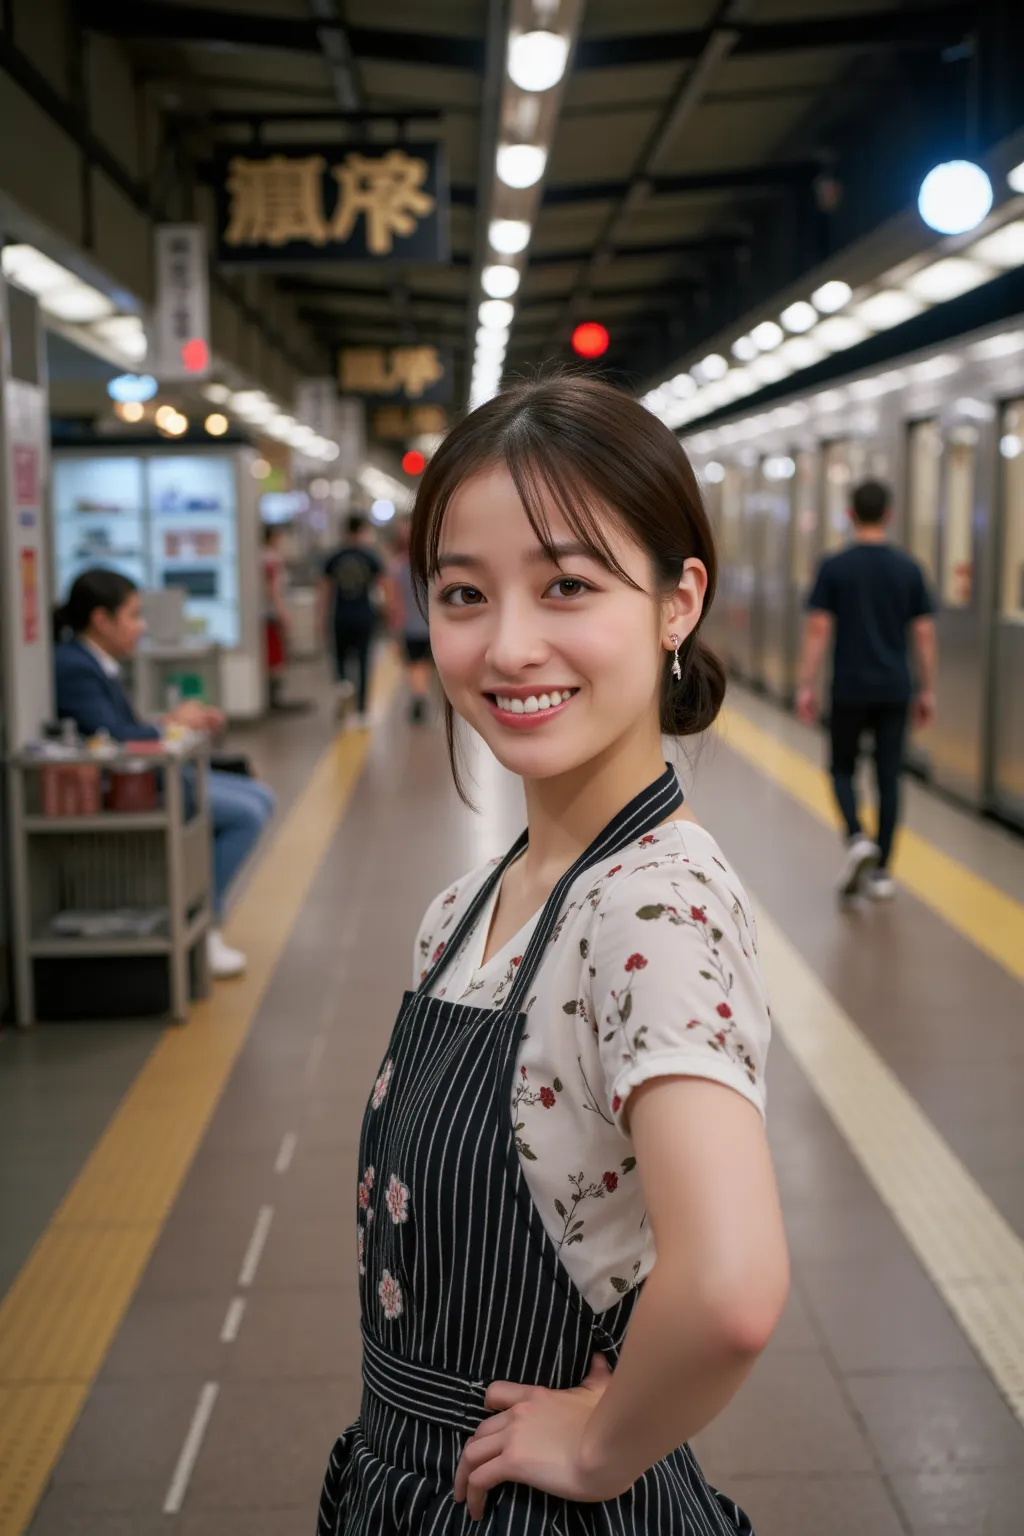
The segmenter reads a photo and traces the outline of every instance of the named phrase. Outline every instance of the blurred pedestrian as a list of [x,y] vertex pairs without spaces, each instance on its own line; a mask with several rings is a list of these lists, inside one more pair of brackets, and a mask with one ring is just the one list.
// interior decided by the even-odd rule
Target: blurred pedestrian
[[[798,674],[797,713],[809,724],[817,715],[816,683],[824,653],[831,639],[833,647],[830,711],[831,771],[835,796],[845,824],[847,847],[838,883],[839,894],[846,899],[864,890],[875,900],[891,899],[896,888],[888,868],[899,815],[899,792],[908,719],[921,728],[933,719],[936,642],[932,600],[922,569],[912,556],[888,542],[887,527],[891,513],[891,490],[878,480],[867,480],[854,489],[850,511],[854,541],[850,547],[821,561],[808,601]],[[863,736],[871,736],[878,795],[878,841],[864,834],[858,811],[854,777]],[[908,651],[908,637],[913,649],[913,668]]]
[[[365,516],[354,514],[347,519],[345,542],[326,559],[319,591],[319,621],[332,653],[337,687],[339,714],[355,694],[356,710],[352,723],[358,729],[368,725],[367,709],[373,636],[383,597],[384,564],[375,547],[374,531]],[[350,661],[354,663],[356,678],[354,690],[347,674]]]
[[431,667],[431,652],[428,620],[414,587],[409,560],[409,525],[404,520],[395,529],[395,549],[390,568],[391,579],[389,624],[392,632],[400,642],[406,664],[406,677],[410,700],[410,720],[416,724],[426,719]]

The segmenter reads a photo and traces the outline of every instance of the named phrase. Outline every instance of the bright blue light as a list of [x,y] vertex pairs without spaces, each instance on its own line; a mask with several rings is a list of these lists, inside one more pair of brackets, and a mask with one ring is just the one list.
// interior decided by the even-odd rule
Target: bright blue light
[[138,376],[125,373],[112,379],[107,384],[107,394],[118,403],[146,402],[155,396],[158,390],[158,383],[154,377],[147,375]]
[[943,234],[961,234],[976,228],[990,211],[994,199],[991,183],[983,168],[962,159],[939,164],[925,177],[919,193],[918,206],[922,218],[929,227]]

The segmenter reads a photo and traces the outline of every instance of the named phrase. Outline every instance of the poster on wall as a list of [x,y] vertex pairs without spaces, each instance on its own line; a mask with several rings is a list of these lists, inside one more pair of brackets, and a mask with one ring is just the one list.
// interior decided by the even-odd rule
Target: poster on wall
[[220,150],[215,163],[219,264],[271,267],[326,262],[447,262],[450,258],[448,181],[442,148],[435,142],[403,142],[395,144],[256,144]]

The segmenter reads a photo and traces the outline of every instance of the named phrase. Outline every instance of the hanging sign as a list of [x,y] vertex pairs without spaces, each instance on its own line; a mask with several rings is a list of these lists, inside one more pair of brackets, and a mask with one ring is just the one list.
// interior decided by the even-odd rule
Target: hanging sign
[[442,152],[436,143],[407,143],[396,145],[255,145],[220,151],[215,164],[218,225],[218,261],[225,265],[291,266],[307,262],[370,261],[445,262],[450,259],[448,182]]
[[207,377],[210,367],[210,318],[208,262],[205,229],[199,224],[157,225],[155,232],[156,301],[153,318],[150,356],[146,360],[160,380],[173,382]]
[[403,440],[422,435],[443,435],[448,429],[447,411],[441,406],[428,404],[407,408],[400,405],[387,405],[373,412],[373,433],[378,439]]
[[390,348],[365,347],[340,349],[338,356],[339,385],[345,394],[368,396],[398,401],[443,403],[451,399],[452,379],[451,351],[447,349],[427,345]]

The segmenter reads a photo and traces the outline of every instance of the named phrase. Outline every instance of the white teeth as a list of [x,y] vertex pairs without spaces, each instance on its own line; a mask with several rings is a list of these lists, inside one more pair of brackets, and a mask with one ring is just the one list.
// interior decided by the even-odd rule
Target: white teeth
[[555,690],[536,696],[530,696],[524,699],[495,695],[496,703],[501,710],[518,714],[525,713],[535,713],[553,708],[572,697],[572,690]]

